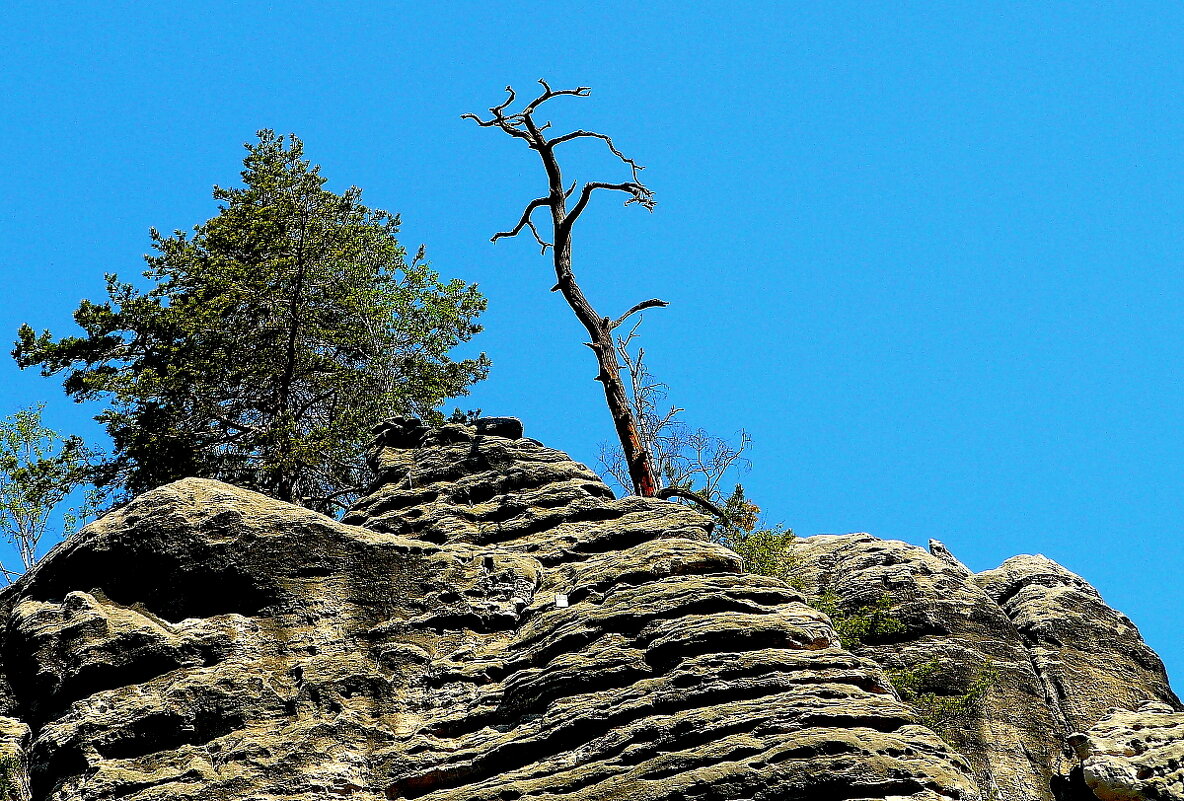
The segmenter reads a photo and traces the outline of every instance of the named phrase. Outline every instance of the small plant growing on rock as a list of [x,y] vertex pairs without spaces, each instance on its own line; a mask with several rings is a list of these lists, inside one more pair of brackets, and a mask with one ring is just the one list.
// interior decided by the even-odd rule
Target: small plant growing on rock
[[779,525],[772,528],[744,532],[742,536],[735,536],[724,543],[744,559],[744,568],[746,572],[762,575],[782,580],[795,589],[802,591],[801,581],[796,576],[792,550],[795,534],[790,530]]
[[912,668],[888,669],[888,677],[902,699],[916,711],[921,722],[951,744],[960,739],[962,733],[972,724],[984,698],[989,694],[997,679],[997,673],[990,661],[975,671],[963,688],[953,689],[939,659],[935,658]]
[[0,758],[0,801],[19,801],[20,797],[20,763],[16,758],[10,755],[5,755]]
[[844,648],[851,650],[863,645],[873,644],[906,631],[905,625],[893,614],[891,596],[885,592],[872,603],[848,609],[840,608],[838,595],[824,586],[819,595],[810,600],[811,606],[831,618],[832,624]]

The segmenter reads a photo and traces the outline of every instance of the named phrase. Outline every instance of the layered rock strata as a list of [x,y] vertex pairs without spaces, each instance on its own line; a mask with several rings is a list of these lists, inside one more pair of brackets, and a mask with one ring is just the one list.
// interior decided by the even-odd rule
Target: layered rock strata
[[974,575],[939,542],[931,541],[930,552],[902,542],[880,540],[865,534],[803,538],[794,547],[795,568],[808,595],[816,599],[828,594],[843,613],[857,613],[888,601],[895,626],[879,636],[874,632],[855,651],[891,671],[926,676],[927,689],[953,698],[975,686],[986,688],[967,715],[939,732],[970,760],[980,787],[999,801],[1052,801],[1057,777],[1071,772],[1077,762],[1066,742],[1070,734],[1096,724],[1110,706],[1134,707],[1147,698],[1179,710],[1179,702],[1169,687],[1163,665],[1126,617],[1110,608],[1086,581],[1042,556],[1016,556],[997,569]]
[[1069,741],[1081,762],[1080,771],[1085,784],[1099,801],[1130,801],[1134,799],[1154,799],[1158,801],[1184,801],[1184,714],[1167,704],[1146,700],[1136,710],[1112,709],[1097,723],[1086,732],[1070,736]]
[[759,799],[835,801],[979,798],[969,764],[899,702],[875,661],[843,651],[827,618],[780,581],[742,573],[736,554],[708,541],[709,520],[674,503],[633,497],[616,500],[593,472],[529,438],[507,422],[429,429],[406,419],[382,426],[372,456],[379,480],[343,523],[218,482],[190,479],[149,492],[69,539],[0,599],[7,629],[1,646],[0,750],[12,750],[19,793],[38,801],[163,801],[167,799],[422,799],[428,801]]

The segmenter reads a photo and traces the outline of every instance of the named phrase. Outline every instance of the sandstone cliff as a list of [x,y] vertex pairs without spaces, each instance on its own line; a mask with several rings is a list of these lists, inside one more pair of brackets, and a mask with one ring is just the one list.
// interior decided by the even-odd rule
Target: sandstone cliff
[[1107,606],[1089,583],[1043,556],[1020,556],[1007,560],[1001,567],[975,575],[935,540],[928,551],[900,542],[879,540],[864,534],[807,537],[796,544],[797,571],[809,595],[832,592],[843,610],[866,608],[885,597],[902,629],[854,648],[889,670],[936,669],[935,683],[952,696],[970,686],[986,669],[991,672],[987,690],[966,719],[940,733],[971,761],[979,787],[996,798],[1017,801],[1051,801],[1078,762],[1068,743],[1070,735],[1095,725],[1112,706],[1133,709],[1149,699],[1180,710],[1180,703],[1169,686],[1162,663],[1127,617]]
[[[1022,565],[981,577],[907,546],[860,538],[854,550],[809,544],[845,594],[860,573],[889,589],[910,629],[907,637],[852,653],[841,648],[830,620],[782,582],[742,572],[739,557],[707,539],[711,521],[680,505],[635,497],[615,499],[595,474],[504,421],[429,429],[407,419],[381,426],[372,456],[377,483],[342,522],[217,482],[189,479],[148,493],[73,536],[14,586],[1,593],[0,756],[12,797],[48,801],[278,799],[422,799],[432,801],[748,800],[984,799],[998,786],[1044,799],[1064,727],[1089,728],[1096,707],[1115,705],[1116,686],[1099,680],[1073,697],[1077,660],[1102,655],[1105,623],[1091,643],[1068,641],[1023,622],[1034,582],[1012,592]],[[942,740],[896,694],[881,667],[939,653],[955,666],[986,654],[1007,677],[977,731],[962,743]],[[1130,692],[1178,708],[1152,653],[1140,651],[1121,680]],[[1065,699],[1048,701],[1056,680],[1066,689]],[[1017,719],[1009,703],[1028,705]]]

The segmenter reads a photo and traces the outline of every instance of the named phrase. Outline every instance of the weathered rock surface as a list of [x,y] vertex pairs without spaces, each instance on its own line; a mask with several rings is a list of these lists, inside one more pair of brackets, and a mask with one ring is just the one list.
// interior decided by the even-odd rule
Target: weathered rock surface
[[1184,801],[1184,714],[1167,704],[1145,700],[1136,711],[1113,709],[1086,733],[1072,735],[1069,740],[1081,762],[1081,770],[1085,783],[1100,801],[1137,801],[1141,799],[1155,799],[1159,801]]
[[429,801],[759,800],[978,799],[970,765],[897,700],[878,664],[840,649],[830,622],[779,581],[741,573],[736,554],[707,541],[709,520],[677,504],[633,497],[616,500],[594,474],[501,421],[479,430],[456,425],[434,430],[395,420],[381,430],[373,459],[380,480],[343,523],[218,482],[190,479],[155,490],[84,529],[0,597],[5,626],[0,704],[0,752],[16,755],[34,801],[163,801],[167,799],[423,799]]
[[995,570],[974,575],[939,542],[930,541],[930,553],[902,542],[880,540],[865,534],[806,537],[795,545],[796,568],[812,598],[830,592],[841,611],[869,608],[886,595],[903,630],[870,639],[854,651],[893,671],[930,670],[930,682],[950,697],[963,693],[989,670],[992,677],[987,693],[976,703],[970,721],[960,721],[940,733],[971,761],[980,787],[1001,801],[1051,801],[1055,776],[1069,773],[1076,763],[1065,739],[1072,733],[1096,724],[1110,706],[1136,707],[1141,699],[1154,699],[1172,709],[1181,708],[1169,686],[1162,663],[1126,617],[1106,606],[1097,592],[1082,579],[1042,556],[1017,556]]
[[1023,555],[1010,558],[998,568],[980,574],[975,580],[1008,614],[1022,640],[1043,683],[1046,697],[1062,732],[1069,733],[1090,728],[1111,707],[1133,709],[1149,698],[1179,708],[1179,702],[1170,687],[1160,658],[1143,641],[1136,627],[1126,616],[1110,608],[1087,581],[1043,556]]
[[915,546],[896,541],[885,541],[863,534],[837,536],[817,536],[799,540],[794,553],[810,594],[834,593],[841,609],[853,610],[874,605],[885,593],[892,601],[892,616],[902,623],[905,631],[874,639],[857,651],[889,669],[914,671],[937,660],[937,673],[931,681],[955,695],[966,691],[981,671],[990,666],[996,677],[973,725],[942,732],[971,762],[981,787],[994,789],[1001,801],[1034,801],[1051,798],[1049,787],[1050,768],[1063,748],[1055,722],[1044,700],[1041,682],[1033,670],[1028,654],[1005,612],[971,580],[971,572],[951,559],[939,558]]

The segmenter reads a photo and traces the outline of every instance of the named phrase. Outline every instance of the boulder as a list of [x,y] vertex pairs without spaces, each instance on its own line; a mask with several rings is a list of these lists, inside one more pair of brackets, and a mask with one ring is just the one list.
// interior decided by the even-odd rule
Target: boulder
[[1139,705],[1136,710],[1113,709],[1086,732],[1072,735],[1069,740],[1081,762],[1081,773],[1087,786],[1099,801],[1184,801],[1184,713],[1166,703],[1148,700]]

